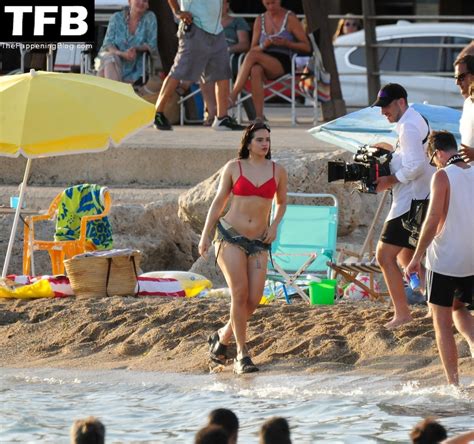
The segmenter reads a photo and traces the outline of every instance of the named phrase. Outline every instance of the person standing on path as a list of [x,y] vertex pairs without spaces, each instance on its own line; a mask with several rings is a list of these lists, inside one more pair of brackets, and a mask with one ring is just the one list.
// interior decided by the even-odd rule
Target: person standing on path
[[208,82],[216,81],[217,115],[212,125],[215,130],[241,130],[245,127],[239,125],[235,120],[227,115],[231,74],[228,48],[221,22],[222,6],[222,0],[179,0],[167,0],[175,16],[180,20],[178,31],[179,46],[172,68],[164,81],[156,103],[155,128],[159,130],[171,130],[172,126],[164,114],[164,109],[181,81],[197,82],[201,76]]

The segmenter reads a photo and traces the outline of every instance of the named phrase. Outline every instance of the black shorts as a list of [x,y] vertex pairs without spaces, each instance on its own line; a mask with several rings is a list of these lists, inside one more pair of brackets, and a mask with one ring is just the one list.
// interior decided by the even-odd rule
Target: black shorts
[[385,222],[382,231],[380,239],[381,242],[406,248],[414,250],[416,248],[409,244],[409,238],[411,233],[403,227],[402,223],[402,219],[407,217],[409,212],[408,212],[400,216]]
[[474,275],[465,277],[458,277],[448,276],[434,272],[428,269],[426,271],[426,296],[429,303],[445,307],[452,307],[454,298],[457,298],[459,301],[468,305],[472,304],[472,295],[474,284]]
[[273,57],[279,61],[283,68],[285,74],[291,73],[291,58],[289,55],[277,52],[265,51],[263,51],[267,54]]

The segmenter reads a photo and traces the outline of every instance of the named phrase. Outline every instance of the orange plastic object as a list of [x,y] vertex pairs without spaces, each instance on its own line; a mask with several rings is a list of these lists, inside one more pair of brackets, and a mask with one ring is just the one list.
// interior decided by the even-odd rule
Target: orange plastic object
[[53,275],[64,274],[64,260],[87,251],[92,251],[96,249],[94,244],[86,239],[87,222],[97,220],[105,217],[109,214],[111,206],[111,197],[108,190],[104,189],[103,195],[104,203],[104,211],[100,214],[82,217],[81,221],[80,236],[78,240],[58,241],[51,241],[35,239],[35,235],[34,226],[36,222],[55,219],[58,206],[61,200],[62,192],[57,195],[51,203],[47,213],[43,215],[29,216],[25,219],[24,232],[23,261],[23,275],[30,275],[31,269],[31,257],[33,251],[48,251],[51,261]]

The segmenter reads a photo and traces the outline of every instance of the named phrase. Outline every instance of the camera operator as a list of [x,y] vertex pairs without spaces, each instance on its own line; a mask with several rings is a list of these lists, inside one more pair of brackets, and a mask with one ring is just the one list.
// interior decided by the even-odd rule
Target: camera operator
[[390,165],[391,175],[379,177],[376,182],[377,186],[376,191],[380,192],[391,189],[392,193],[392,203],[389,213],[386,218],[380,239],[378,243],[376,256],[383,273],[385,281],[394,305],[394,315],[392,320],[385,324],[385,328],[395,328],[412,320],[405,294],[403,274],[399,267],[398,262],[403,268],[409,263],[413,255],[414,248],[409,243],[410,232],[405,229],[402,224],[402,219],[407,217],[411,204],[412,199],[426,199],[429,193],[429,186],[431,177],[434,172],[434,168],[430,166],[425,147],[429,132],[429,126],[426,120],[416,111],[408,106],[407,93],[404,87],[398,84],[390,83],[380,89],[376,100],[372,106],[381,107],[381,112],[390,123],[397,123],[396,129],[398,140],[395,149],[389,144],[385,143],[374,144],[376,147],[393,150],[393,155]]
[[428,151],[439,170],[434,174],[431,184],[431,197],[427,216],[422,227],[420,238],[414,255],[406,270],[407,274],[420,271],[420,263],[426,250],[426,286],[428,302],[432,310],[433,321],[438,349],[448,383],[457,385],[459,381],[457,359],[457,349],[452,328],[453,321],[456,328],[468,342],[471,352],[474,358],[474,319],[465,306],[472,303],[472,293],[474,286],[474,238],[472,234],[472,223],[474,219],[474,209],[472,193],[474,186],[474,168],[463,161],[462,156],[458,153],[456,140],[451,133],[444,131],[433,131],[429,139]]

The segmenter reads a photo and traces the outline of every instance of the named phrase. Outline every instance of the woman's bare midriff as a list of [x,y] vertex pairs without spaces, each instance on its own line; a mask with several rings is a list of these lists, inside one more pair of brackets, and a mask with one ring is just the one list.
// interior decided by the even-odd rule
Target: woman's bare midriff
[[268,226],[268,219],[272,204],[272,200],[256,196],[234,196],[229,211],[225,214],[224,219],[237,231],[242,235],[250,239],[257,239],[262,237]]

